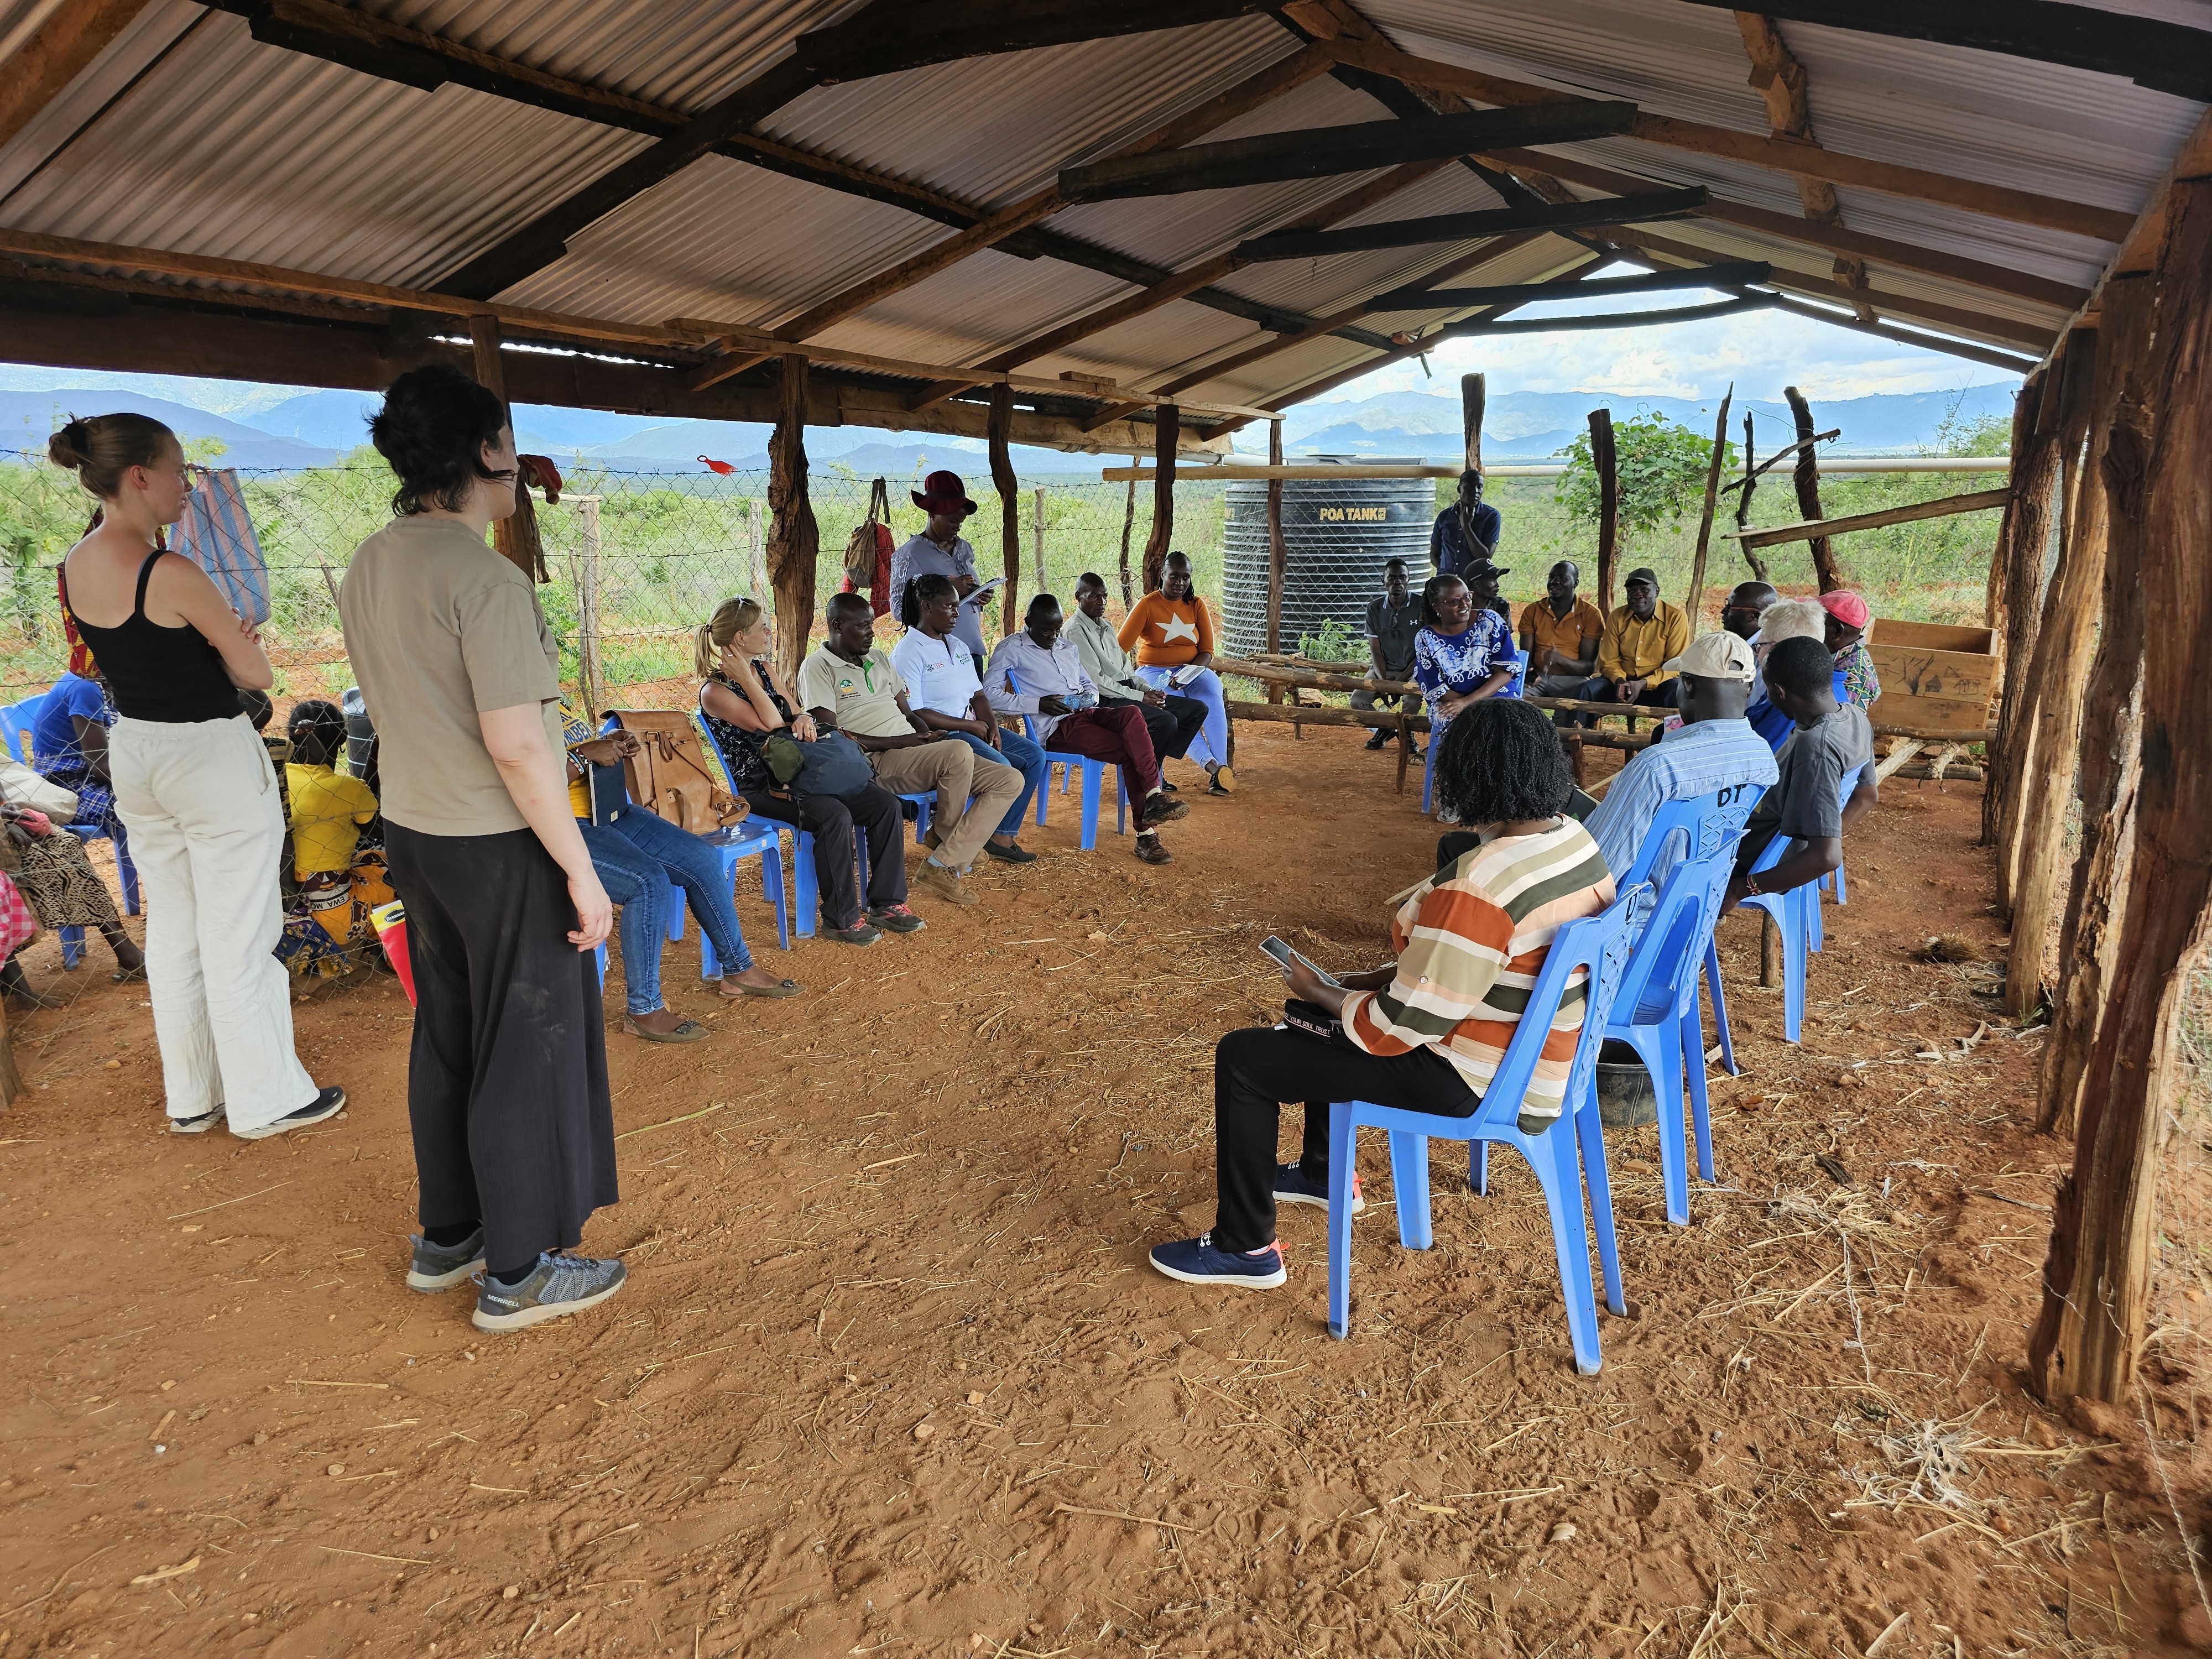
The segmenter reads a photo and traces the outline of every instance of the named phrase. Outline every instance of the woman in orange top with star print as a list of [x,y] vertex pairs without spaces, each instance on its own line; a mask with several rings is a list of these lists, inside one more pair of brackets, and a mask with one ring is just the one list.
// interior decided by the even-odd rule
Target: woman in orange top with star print
[[1147,685],[1191,697],[1204,704],[1207,714],[1190,751],[1209,774],[1209,795],[1232,793],[1237,783],[1229,764],[1228,730],[1222,684],[1212,668],[1214,639],[1212,622],[1206,605],[1194,591],[1189,561],[1177,550],[1166,556],[1160,588],[1146,594],[1133,607],[1117,635],[1121,647],[1133,653],[1135,676]]

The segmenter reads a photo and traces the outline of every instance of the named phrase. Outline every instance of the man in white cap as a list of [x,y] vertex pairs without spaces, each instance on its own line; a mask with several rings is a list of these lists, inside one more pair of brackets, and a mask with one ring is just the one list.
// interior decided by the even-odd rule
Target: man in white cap
[[[1772,752],[1744,717],[1753,673],[1753,654],[1745,641],[1727,631],[1701,635],[1662,665],[1666,672],[1680,675],[1681,725],[1632,757],[1585,823],[1617,879],[1632,867],[1652,821],[1662,806],[1673,802],[1774,784],[1779,773]],[[1655,883],[1662,880],[1675,858],[1664,857],[1650,872]]]

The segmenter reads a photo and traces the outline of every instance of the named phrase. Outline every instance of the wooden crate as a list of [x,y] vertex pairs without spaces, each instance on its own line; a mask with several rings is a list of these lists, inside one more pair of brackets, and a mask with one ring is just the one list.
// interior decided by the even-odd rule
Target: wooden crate
[[1979,736],[1989,724],[1990,707],[1999,681],[1994,629],[1879,618],[1867,647],[1883,685],[1883,693],[1869,713],[1875,722]]

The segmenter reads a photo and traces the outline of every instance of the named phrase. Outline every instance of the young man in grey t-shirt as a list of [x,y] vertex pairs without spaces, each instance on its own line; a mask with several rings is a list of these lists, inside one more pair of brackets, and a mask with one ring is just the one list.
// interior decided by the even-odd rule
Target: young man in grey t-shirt
[[[1875,805],[1871,726],[1863,709],[1835,701],[1833,659],[1820,639],[1789,639],[1772,647],[1765,666],[1769,699],[1794,721],[1796,728],[1777,756],[1779,776],[1753,811],[1741,840],[1724,906],[1732,908],[1748,895],[1784,892],[1820,878],[1843,864],[1843,833]],[[1794,844],[1774,866],[1753,875],[1752,870],[1778,834]],[[1843,781],[1856,769],[1858,779],[1848,801],[1842,793]]]

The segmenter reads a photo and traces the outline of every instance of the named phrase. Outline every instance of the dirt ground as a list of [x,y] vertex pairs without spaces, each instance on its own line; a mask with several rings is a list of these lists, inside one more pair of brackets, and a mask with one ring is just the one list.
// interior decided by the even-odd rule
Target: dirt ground
[[[1850,849],[1850,905],[1830,910],[1802,1047],[1780,1042],[1780,993],[1757,989],[1755,927],[1723,928],[1742,1077],[1716,1086],[1719,1187],[1694,1188],[1690,1228],[1665,1224],[1651,1129],[1616,1133],[1613,1158],[1632,1316],[1601,1316],[1603,1373],[1574,1374],[1541,1199],[1509,1154],[1492,1198],[1474,1198],[1450,1143],[1436,1149],[1434,1249],[1400,1249],[1382,1146],[1366,1145],[1350,1340],[1328,1337],[1323,1217],[1284,1214],[1289,1285],[1269,1294],[1196,1291],[1152,1273],[1144,1249],[1212,1223],[1211,1046],[1223,1030],[1274,1017],[1283,989],[1254,943],[1275,929],[1328,963],[1365,965],[1384,947],[1386,897],[1424,872],[1436,833],[1353,732],[1245,729],[1240,791],[1169,829],[1172,868],[1146,868],[1115,839],[1081,853],[1072,805],[1029,838],[1042,860],[979,876],[985,902],[863,951],[813,942],[782,957],[757,892],[740,896],[750,938],[810,988],[799,1000],[719,1005],[699,988],[696,931],[667,955],[672,999],[715,1033],[690,1049],[611,1039],[624,1200],[588,1229],[586,1249],[624,1255],[633,1282],[603,1310],[503,1340],[472,1331],[466,1291],[426,1298],[403,1285],[414,1184],[403,1103],[410,1010],[388,977],[313,986],[297,1011],[303,1056],[352,1095],[345,1118],[269,1142],[167,1137],[143,987],[111,985],[98,944],[70,1007],[15,1022],[27,1096],[0,1124],[7,1271],[0,1310],[0,1654],[369,1656],[1089,1655],[1911,1656],[2204,1652],[2212,1644],[2182,1538],[2206,1533],[2212,1465],[2196,1443],[2206,1326],[2203,1118],[2171,1142],[2160,1310],[2139,1401],[2053,1416],[2020,1382],[2061,1146],[2027,1131],[2039,1041],[1994,1024],[1988,962],[2001,957],[1972,785],[1893,785]],[[1925,965],[1911,952],[1934,933],[1967,939],[1972,961]],[[63,979],[52,940],[28,953],[34,981]]]

